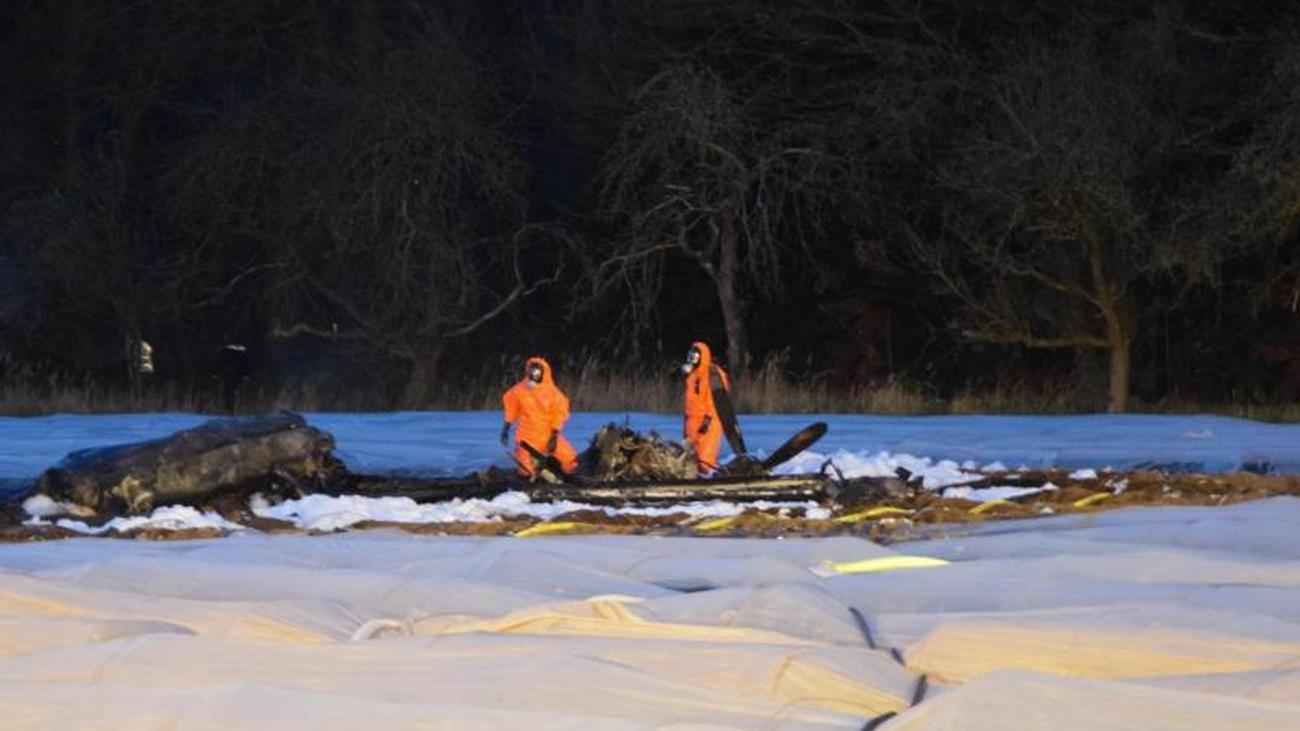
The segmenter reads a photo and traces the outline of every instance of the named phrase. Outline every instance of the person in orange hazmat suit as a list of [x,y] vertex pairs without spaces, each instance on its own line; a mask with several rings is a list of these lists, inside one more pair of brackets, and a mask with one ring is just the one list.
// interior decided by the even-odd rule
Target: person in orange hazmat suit
[[729,389],[729,379],[724,370],[713,362],[709,346],[702,342],[694,342],[688,352],[687,359],[682,368],[685,376],[684,420],[683,437],[694,448],[700,473],[706,474],[717,469],[720,442],[723,436],[723,429],[717,408],[714,402],[714,388]]
[[536,473],[535,457],[523,446],[524,442],[543,454],[554,456],[565,472],[572,472],[577,466],[578,459],[575,449],[560,433],[570,414],[568,397],[553,383],[551,367],[544,358],[533,356],[526,361],[524,377],[503,394],[504,423],[500,436],[502,446],[508,443],[511,426],[516,424],[515,443],[515,457],[522,475],[533,477]]

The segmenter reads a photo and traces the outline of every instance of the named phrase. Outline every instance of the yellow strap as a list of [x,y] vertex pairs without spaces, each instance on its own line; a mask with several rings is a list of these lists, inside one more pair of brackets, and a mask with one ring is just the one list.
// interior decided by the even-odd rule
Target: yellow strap
[[694,526],[693,529],[698,532],[708,532],[720,530],[730,527],[740,520],[743,516],[755,517],[761,520],[775,520],[774,516],[767,513],[759,512],[752,512],[750,513],[742,513],[737,515],[717,518],[704,521]]
[[1107,499],[1112,495],[1106,492],[1097,492],[1084,497],[1077,500],[1072,503],[1072,507],[1087,507]]
[[513,533],[514,537],[527,537],[569,532],[584,529],[599,530],[599,526],[587,523],[567,521],[556,521],[537,524]]
[[930,557],[906,555],[895,555],[890,556],[847,562],[824,562],[823,567],[826,573],[840,574],[871,573],[894,571],[902,569],[935,567],[947,565],[948,561]]
[[1003,505],[1016,505],[1005,499],[998,498],[981,503],[968,511],[969,514],[980,514],[996,506]]
[[726,517],[716,518],[705,521],[693,527],[696,532],[709,532],[724,529],[735,523],[737,516],[728,516]]
[[909,515],[911,511],[897,507],[885,506],[880,506],[866,510],[833,518],[833,522],[840,523],[852,523],[888,515]]

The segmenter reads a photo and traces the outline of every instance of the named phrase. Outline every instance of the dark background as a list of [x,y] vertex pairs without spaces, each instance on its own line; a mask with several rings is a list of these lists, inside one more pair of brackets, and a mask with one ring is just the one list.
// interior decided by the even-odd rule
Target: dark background
[[[404,0],[201,1],[197,0],[11,0],[0,13],[0,371],[8,388],[55,400],[61,387],[208,393],[233,380],[278,395],[309,387],[316,406],[424,406],[446,402],[448,393],[503,383],[533,351],[548,355],[572,379],[580,367],[665,380],[692,340],[707,339],[730,369],[846,392],[899,382],[939,399],[985,390],[1049,394],[1072,409],[1293,403],[1300,392],[1300,14],[1293,3],[1099,2],[748,0]],[[156,372],[137,377],[128,363],[137,338],[154,346]]]

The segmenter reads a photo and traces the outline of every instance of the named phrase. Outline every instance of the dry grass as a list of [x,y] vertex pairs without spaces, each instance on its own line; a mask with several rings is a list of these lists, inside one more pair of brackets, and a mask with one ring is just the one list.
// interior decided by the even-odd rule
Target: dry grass
[[[794,379],[787,374],[782,362],[774,359],[752,372],[735,377],[733,387],[738,411],[749,413],[853,413],[898,414],[1057,413],[1089,413],[1103,408],[1095,393],[1082,391],[1078,385],[1011,383],[980,391],[963,391],[945,399],[923,385],[892,379],[876,385],[841,387],[825,377]],[[220,413],[220,393],[214,388],[183,387],[176,384],[158,384],[140,391],[108,387],[93,381],[24,381],[0,384],[0,414],[167,412]],[[570,396],[574,410],[676,413],[681,409],[681,375],[671,372],[630,372],[607,367],[595,358],[575,364],[557,364],[557,381]],[[250,389],[240,395],[237,408],[247,413],[284,409],[303,411],[383,411],[399,408],[376,390],[340,392],[307,382],[272,390]],[[421,408],[444,410],[498,410],[507,370],[504,366],[474,380],[446,383],[437,396]],[[1183,401],[1169,401],[1152,404],[1137,403],[1133,411],[1159,413],[1214,413],[1266,421],[1300,421],[1300,404],[1202,403]]]
[[192,412],[205,410],[203,400],[172,383],[141,393],[125,389],[107,387],[90,380],[71,382],[53,380],[45,383],[11,382],[0,384],[0,413],[8,415],[35,415],[55,413],[111,413],[134,412]]

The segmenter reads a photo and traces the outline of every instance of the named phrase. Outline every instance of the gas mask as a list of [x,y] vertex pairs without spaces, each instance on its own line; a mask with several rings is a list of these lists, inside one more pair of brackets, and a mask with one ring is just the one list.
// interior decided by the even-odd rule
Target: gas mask
[[526,373],[530,384],[541,384],[543,377],[543,369],[540,365],[535,364],[528,366]]
[[698,348],[692,347],[688,352],[686,360],[681,367],[683,374],[689,374],[700,364],[702,356]]

